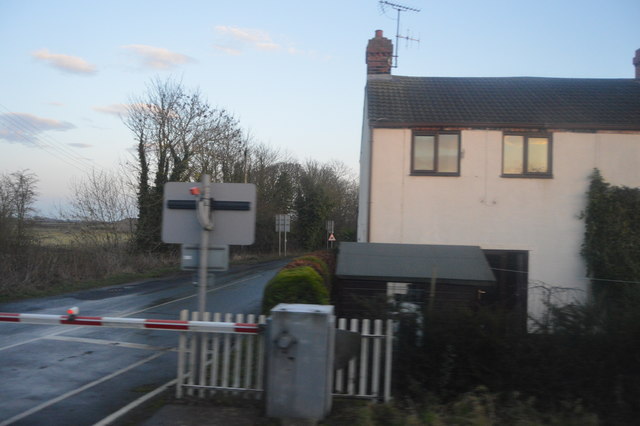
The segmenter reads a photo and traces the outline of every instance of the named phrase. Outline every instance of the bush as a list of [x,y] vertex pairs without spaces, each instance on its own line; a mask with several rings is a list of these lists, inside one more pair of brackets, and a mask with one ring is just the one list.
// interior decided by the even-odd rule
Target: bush
[[640,348],[640,313],[626,312],[627,322],[619,321],[615,332],[609,331],[602,323],[587,327],[595,321],[593,307],[569,305],[562,307],[553,307],[550,311],[553,334],[513,334],[503,325],[502,313],[496,310],[484,309],[464,314],[454,320],[441,321],[434,315],[421,321],[404,318],[397,334],[397,353],[394,357],[394,379],[398,392],[414,400],[425,393],[434,393],[446,403],[482,385],[491,393],[506,394],[517,391],[526,398],[535,398],[535,408],[547,412],[566,412],[567,403],[573,404],[570,411],[590,418],[594,414],[609,422],[626,424],[640,415],[640,364],[637,358]]
[[321,277],[314,269],[308,266],[303,266],[291,269],[282,269],[276,276],[270,280],[265,289],[263,299],[263,313],[268,314],[273,307],[280,303],[325,304],[329,304],[329,295]]
[[331,287],[331,278],[330,274],[329,269],[326,263],[319,258],[310,254],[305,256],[299,257],[293,260],[282,269],[292,269],[297,268],[303,266],[307,266],[312,268],[320,275],[327,290],[330,291]]

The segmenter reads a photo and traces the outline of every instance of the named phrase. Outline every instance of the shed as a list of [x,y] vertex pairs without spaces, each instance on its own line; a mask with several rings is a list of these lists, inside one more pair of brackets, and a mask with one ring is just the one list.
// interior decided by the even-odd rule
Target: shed
[[471,308],[490,300],[496,285],[494,275],[481,248],[477,246],[342,242],[339,246],[336,271],[337,282],[334,288],[334,298],[338,313],[352,317],[371,315],[370,309],[378,302],[385,303],[390,298],[419,305],[429,304],[437,311],[455,311]]

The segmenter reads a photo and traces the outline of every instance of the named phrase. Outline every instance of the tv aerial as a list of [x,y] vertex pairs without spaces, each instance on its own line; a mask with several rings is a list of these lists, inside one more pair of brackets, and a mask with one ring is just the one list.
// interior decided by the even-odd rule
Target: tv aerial
[[399,4],[390,2],[385,0],[379,0],[379,4],[381,9],[384,14],[385,10],[385,7],[389,7],[397,12],[396,21],[396,33],[395,37],[396,41],[394,48],[395,51],[393,55],[394,61],[393,68],[398,68],[398,58],[399,40],[401,39],[405,40],[407,44],[411,41],[418,42],[421,40],[411,37],[408,32],[406,36],[400,34],[400,16],[401,12],[420,12],[420,9],[413,8]]

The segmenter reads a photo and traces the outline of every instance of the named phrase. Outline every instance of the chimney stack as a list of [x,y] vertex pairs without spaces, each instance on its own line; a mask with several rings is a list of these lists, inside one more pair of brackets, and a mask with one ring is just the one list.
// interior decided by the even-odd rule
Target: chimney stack
[[393,55],[393,45],[390,39],[383,37],[383,30],[375,30],[375,37],[369,40],[366,51],[367,75],[385,74],[390,75],[391,71]]
[[640,49],[637,49],[635,53],[635,57],[633,59],[633,63],[635,67],[635,79],[640,80]]

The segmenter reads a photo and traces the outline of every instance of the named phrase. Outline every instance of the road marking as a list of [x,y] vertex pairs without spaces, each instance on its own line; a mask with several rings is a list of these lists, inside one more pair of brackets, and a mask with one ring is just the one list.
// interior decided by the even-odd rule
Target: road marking
[[148,350],[157,351],[177,351],[176,347],[160,347],[143,344],[109,340],[66,336],[47,336],[42,339],[49,340],[53,340],[69,342],[74,342],[95,344],[127,348]]
[[177,379],[174,379],[157,388],[153,391],[135,400],[124,407],[115,412],[96,423],[92,426],[106,426],[114,422],[131,411],[147,401],[153,398],[164,391],[169,387],[174,385],[177,383]]
[[29,416],[68,398],[109,380],[164,355],[165,352],[159,352],[117,371],[64,394],[41,404],[0,423],[0,426],[5,426]]
[[30,339],[20,342],[3,347],[0,348],[0,351],[6,350],[8,349],[40,340],[50,336],[54,336],[70,331],[70,329],[62,329],[57,331],[56,331],[40,337]]
[[[192,298],[197,297],[197,293],[192,295],[183,297],[183,298],[173,300],[156,305],[140,310],[126,313],[116,316],[122,316],[124,317],[144,312],[148,310],[153,309],[173,303],[185,300]],[[240,280],[233,281],[228,284],[219,287],[215,287],[211,290],[207,290],[207,294],[208,293],[216,291],[250,280],[260,277],[265,274],[256,274]]]
[[[22,345],[34,342],[71,331],[77,328],[73,327],[59,330],[46,335],[30,339],[2,347],[0,347],[0,351],[10,349]],[[113,315],[116,317],[125,317],[143,312],[163,306],[173,303],[196,297],[198,295],[195,294],[185,297],[173,300],[149,307],[141,310],[124,313],[117,313]],[[238,280],[233,281],[223,286],[217,287],[207,291],[207,293],[217,291],[250,280],[260,277],[265,274],[255,274],[248,277]]]

